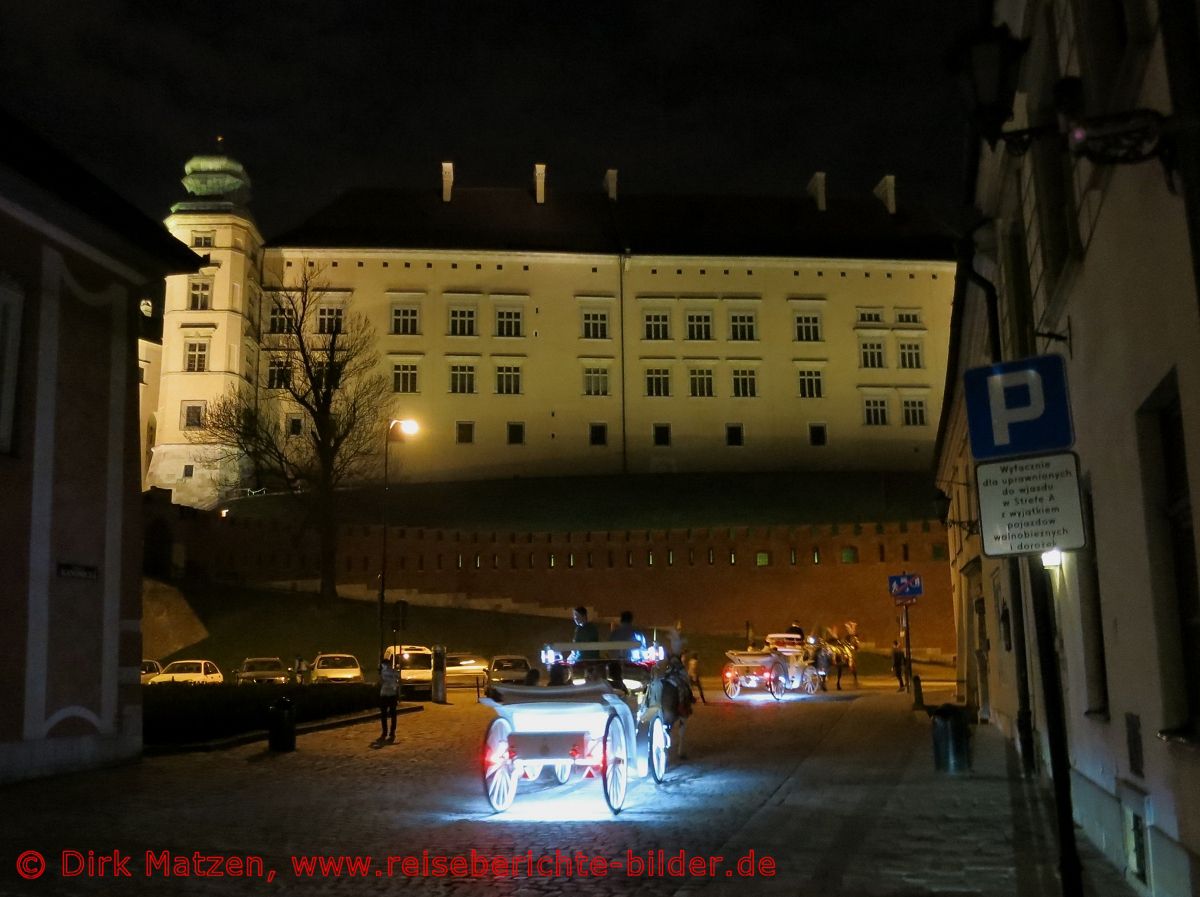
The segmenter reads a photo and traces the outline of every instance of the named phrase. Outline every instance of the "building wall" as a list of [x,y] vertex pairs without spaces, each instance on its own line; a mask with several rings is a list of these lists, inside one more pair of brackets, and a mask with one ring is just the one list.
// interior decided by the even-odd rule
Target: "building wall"
[[139,426],[141,487],[143,491],[151,487],[148,476],[154,446],[157,442],[157,427],[159,404],[159,390],[161,379],[162,346],[160,342],[139,338],[137,343],[138,363]]

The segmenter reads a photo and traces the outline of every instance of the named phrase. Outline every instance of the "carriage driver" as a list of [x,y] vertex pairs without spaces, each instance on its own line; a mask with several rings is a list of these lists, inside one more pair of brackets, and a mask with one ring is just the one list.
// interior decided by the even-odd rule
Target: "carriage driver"
[[[619,622],[611,631],[609,637],[609,641],[637,641],[643,650],[647,644],[644,635],[634,629],[632,621],[633,617],[632,611],[626,610],[621,612]],[[631,649],[630,660],[635,657]]]

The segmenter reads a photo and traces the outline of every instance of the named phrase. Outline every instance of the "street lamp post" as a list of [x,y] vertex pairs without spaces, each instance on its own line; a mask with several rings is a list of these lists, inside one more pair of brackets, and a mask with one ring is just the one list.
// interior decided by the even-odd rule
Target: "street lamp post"
[[389,419],[385,434],[384,471],[384,481],[383,500],[381,512],[382,531],[381,542],[381,561],[379,579],[378,609],[379,613],[379,655],[381,663],[385,650],[385,605],[389,514],[388,496],[390,489],[389,469],[390,449],[393,429],[398,425],[402,436],[413,436],[419,431],[419,426],[415,420],[407,419]]

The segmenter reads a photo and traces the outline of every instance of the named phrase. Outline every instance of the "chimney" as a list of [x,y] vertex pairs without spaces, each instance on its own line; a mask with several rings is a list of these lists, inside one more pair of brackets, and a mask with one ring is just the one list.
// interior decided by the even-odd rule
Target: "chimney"
[[874,195],[884,204],[890,214],[895,214],[897,208],[895,190],[895,177],[892,175],[885,175],[878,183],[873,190]]
[[819,171],[814,173],[807,185],[806,190],[809,196],[813,198],[819,211],[826,211],[827,207],[826,196],[826,172]]
[[444,162],[441,164],[442,174],[442,201],[446,203],[451,202],[451,195],[454,177],[453,162]]
[[616,169],[608,169],[605,174],[604,179],[604,183],[605,191],[610,201],[617,201],[617,185],[618,173]]
[[537,163],[534,167],[535,190],[536,200],[537,204],[544,204],[545,200],[545,182],[546,164]]

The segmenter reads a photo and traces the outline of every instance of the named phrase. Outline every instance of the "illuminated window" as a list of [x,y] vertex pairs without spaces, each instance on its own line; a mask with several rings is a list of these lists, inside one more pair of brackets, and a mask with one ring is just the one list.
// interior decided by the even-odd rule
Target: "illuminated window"
[[410,306],[392,308],[392,333],[396,335],[419,335],[419,308]]
[[644,339],[649,340],[669,340],[669,313],[647,312],[644,316]]
[[694,368],[689,370],[689,392],[692,397],[711,397],[715,396],[713,370],[709,368]]
[[208,368],[208,353],[209,343],[205,341],[186,341],[185,346],[185,371],[190,372],[205,372]]
[[496,367],[496,393],[500,395],[517,395],[521,393],[521,370],[520,366],[504,365]]
[[418,371],[416,363],[398,363],[393,365],[393,391],[397,393],[413,394],[418,392]]
[[756,322],[754,313],[739,313],[730,315],[730,340],[737,341],[752,341],[757,339],[756,332]]
[[798,313],[795,317],[795,340],[801,342],[819,342],[823,340],[820,313]]
[[687,313],[687,339],[694,341],[707,341],[712,340],[712,314],[707,312]]
[[821,398],[823,394],[823,378],[821,370],[799,370],[798,375],[799,397],[808,399]]
[[582,318],[583,322],[583,339],[608,339],[608,313],[601,311],[583,312]]
[[209,310],[211,308],[212,280],[207,278],[190,278],[189,284],[188,310]]
[[859,553],[856,547],[848,546],[842,548],[840,554],[841,563],[846,564],[856,564],[859,560]]
[[498,309],[496,313],[496,329],[495,336],[500,337],[519,337],[523,336],[522,327],[522,311],[513,309]]
[[760,551],[756,553],[755,562],[757,567],[763,567],[770,566],[771,561],[770,558],[770,553],[766,551]]
[[609,396],[609,370],[605,367],[589,367],[584,369],[584,396]]

